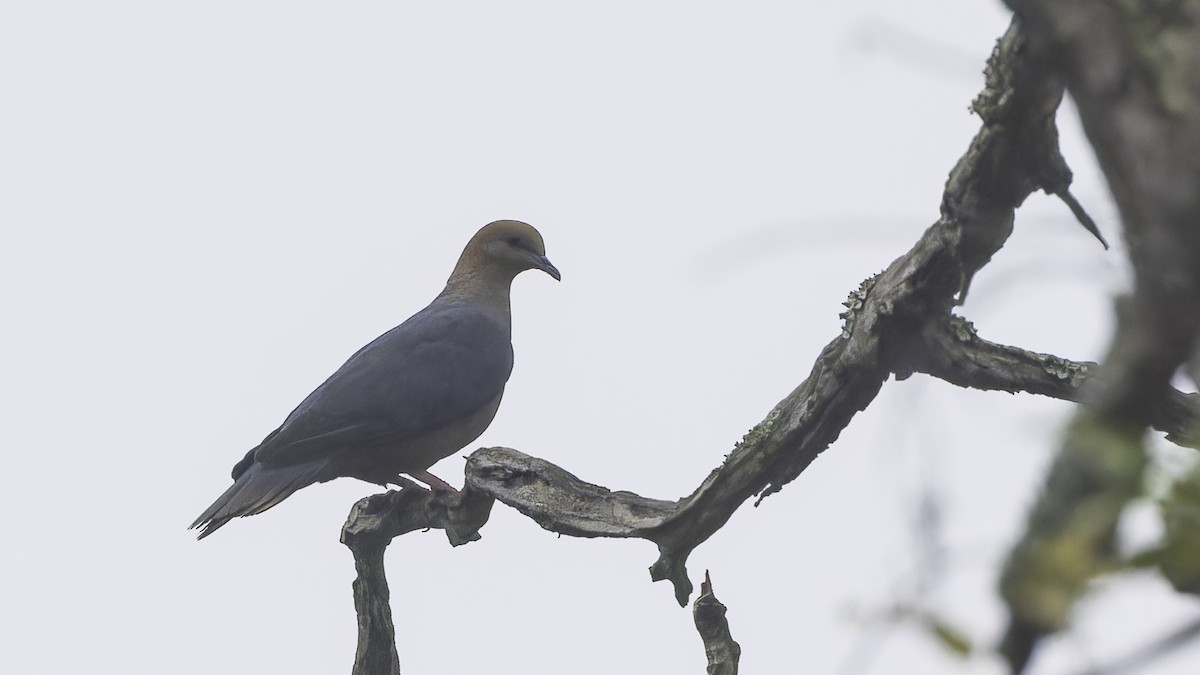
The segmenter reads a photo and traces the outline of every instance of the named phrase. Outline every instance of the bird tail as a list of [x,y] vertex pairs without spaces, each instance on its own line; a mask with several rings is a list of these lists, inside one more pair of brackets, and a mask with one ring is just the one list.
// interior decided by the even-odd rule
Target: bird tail
[[197,539],[202,539],[218,529],[233,518],[258,514],[273,507],[298,490],[319,481],[325,462],[316,462],[299,465],[275,468],[267,468],[260,464],[252,464],[239,475],[232,486],[228,489],[192,523],[189,529],[201,528]]

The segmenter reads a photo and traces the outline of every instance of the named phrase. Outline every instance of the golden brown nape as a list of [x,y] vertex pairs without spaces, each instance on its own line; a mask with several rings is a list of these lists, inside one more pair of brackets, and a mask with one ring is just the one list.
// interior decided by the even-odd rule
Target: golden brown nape
[[524,222],[513,220],[498,220],[485,226],[476,233],[465,247],[451,277],[451,281],[483,275],[490,276],[495,275],[510,280],[524,270],[533,269],[541,270],[557,280],[561,280],[561,272],[546,258],[543,238],[537,230]]

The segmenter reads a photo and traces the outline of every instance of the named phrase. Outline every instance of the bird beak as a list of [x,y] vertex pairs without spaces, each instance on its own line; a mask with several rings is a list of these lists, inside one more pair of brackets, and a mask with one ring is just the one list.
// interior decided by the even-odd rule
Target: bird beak
[[558,281],[561,281],[561,275],[558,269],[549,261],[547,257],[535,255],[533,256],[534,267],[546,273]]

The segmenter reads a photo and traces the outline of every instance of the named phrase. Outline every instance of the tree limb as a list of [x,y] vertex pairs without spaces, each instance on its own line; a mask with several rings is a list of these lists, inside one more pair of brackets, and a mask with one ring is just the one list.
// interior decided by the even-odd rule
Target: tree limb
[[[1056,356],[993,343],[978,336],[970,321],[952,316],[925,324],[922,334],[924,345],[914,363],[915,369],[961,387],[1014,393],[1025,392],[1073,402],[1086,401],[1089,381],[1094,383],[1100,368],[1095,362],[1076,362]],[[1152,424],[1154,428],[1167,434],[1167,439],[1178,445],[1200,449],[1200,394],[1182,392],[1167,386],[1161,404],[1155,409]]]
[[1044,77],[1043,55],[1028,46],[1015,22],[998,44],[987,67],[987,86],[973,106],[985,123],[949,176],[943,197],[941,218],[923,234],[914,247],[850,296],[844,331],[824,348],[807,378],[737,445],[721,467],[713,472],[661,528],[660,558],[651,569],[653,580],[670,579],[675,583],[677,600],[683,605],[691,588],[684,567],[691,550],[718,530],[747,498],[758,494],[760,500],[794,479],[836,439],[855,414],[871,402],[890,373],[911,374],[912,350],[923,324],[945,315],[965,296],[972,276],[997,252],[1011,234],[1015,210],[1033,190],[1061,191],[1069,184],[1071,175],[1058,149],[1054,115],[1062,95],[1062,85]]
[[358,623],[358,641],[352,675],[399,675],[399,668],[390,603],[390,594],[384,568],[384,552],[395,537],[415,530],[433,528],[445,529],[453,546],[480,539],[478,531],[487,521],[493,501],[491,497],[467,488],[458,493],[431,492],[404,478],[398,478],[401,489],[367,497],[354,504],[342,530],[341,542],[350,548],[354,557],[357,576],[352,586]]
[[707,671],[708,675],[737,675],[741,651],[741,647],[732,637],[726,616],[726,607],[716,599],[708,571],[706,571],[700,594],[693,605],[694,622],[705,646],[706,657],[708,662]]
[[[685,566],[690,552],[720,529],[746,500],[758,494],[760,501],[799,476],[840,434],[857,412],[871,403],[890,374],[901,378],[923,371],[963,386],[1030,392],[1079,401],[1081,382],[1090,377],[1089,366],[982,341],[949,317],[953,307],[965,299],[972,277],[999,251],[1012,231],[1015,210],[1032,191],[1066,195],[1072,176],[1059,151],[1055,117],[1064,85],[1047,71],[1045,49],[1028,41],[1015,20],[989,59],[986,88],[972,105],[984,124],[947,179],[940,216],[911,249],[849,296],[843,331],[822,350],[806,379],[757,424],[691,495],[677,501],[651,499],[590,484],[549,463],[506,448],[482,448],[468,457],[465,493],[498,499],[553,531],[576,537],[641,537],[658,544],[659,558],[651,567],[652,580],[671,580],[677,601],[683,606],[693,591]],[[1196,439],[1188,425],[1198,418],[1196,401],[1176,392],[1174,412],[1163,416],[1164,428],[1181,438]],[[427,511],[428,504],[383,496],[392,500],[364,507],[371,517],[392,518],[373,509]],[[414,527],[379,527],[380,536],[429,526],[443,527],[429,519]],[[999,370],[1006,362],[1014,370],[1006,375]],[[461,532],[450,539],[465,541]],[[437,522],[458,522],[455,516]]]
[[1120,212],[1135,278],[1133,296],[1118,311],[1118,330],[1107,361],[1110,383],[1096,392],[1096,402],[1108,416],[1118,415],[1135,425],[1148,424],[1163,387],[1195,347],[1200,324],[1200,205],[1200,87],[1200,0],[1181,0],[1165,3],[1154,0],[1103,1],[1079,0],[1007,0],[1010,6],[1027,19],[1033,38],[1051,53],[1049,65],[1066,78],[1088,137],[1096,152]]
[[[651,500],[586,484],[541,460],[524,456],[499,459],[500,448],[477,452],[468,463],[466,480],[549,527],[580,536],[641,536],[657,543],[661,554],[650,570],[653,580],[670,579],[681,607],[693,591],[685,566],[691,551],[723,526],[739,506],[755,494],[761,499],[798,477],[876,395],[889,375],[908,376],[920,360],[922,326],[932,320],[942,320],[966,294],[971,278],[998,251],[1012,231],[1015,210],[1033,190],[1062,191],[1072,177],[1058,149],[1054,115],[1062,96],[1062,85],[1045,77],[1042,54],[1028,46],[1015,21],[994,50],[987,68],[987,85],[973,105],[984,125],[950,173],[942,200],[941,217],[922,235],[913,248],[850,296],[843,331],[822,350],[808,377],[739,442],[723,463],[690,495],[677,502]],[[589,520],[625,499],[637,504],[646,519],[614,529]],[[546,505],[577,507],[590,501],[602,506],[583,519],[576,513],[546,513]],[[552,490],[560,480],[570,486],[563,495]],[[546,499],[524,500],[521,495],[544,493]],[[506,484],[504,491],[487,482],[493,478]],[[537,488],[534,479],[547,481]]]

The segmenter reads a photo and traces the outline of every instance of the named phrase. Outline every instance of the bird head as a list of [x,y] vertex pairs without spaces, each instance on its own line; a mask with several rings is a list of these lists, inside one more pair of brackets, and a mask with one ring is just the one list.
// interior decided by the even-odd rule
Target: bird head
[[474,235],[464,251],[460,266],[465,262],[501,271],[511,278],[528,269],[538,269],[561,281],[561,272],[546,258],[543,238],[535,228],[523,222],[512,220],[499,220],[486,225]]

